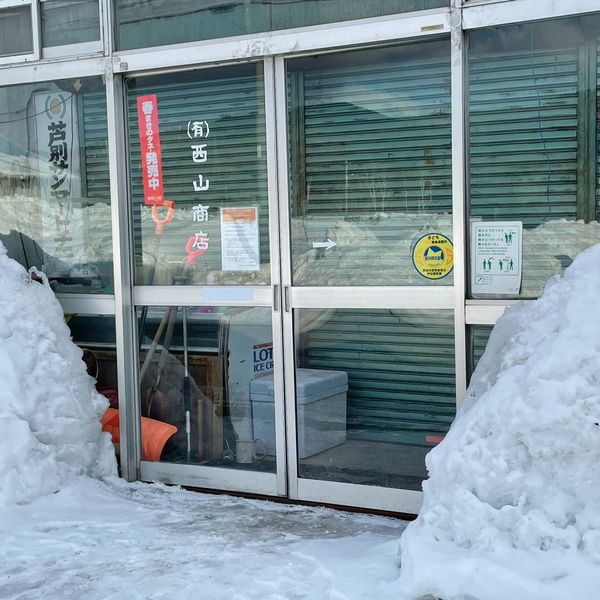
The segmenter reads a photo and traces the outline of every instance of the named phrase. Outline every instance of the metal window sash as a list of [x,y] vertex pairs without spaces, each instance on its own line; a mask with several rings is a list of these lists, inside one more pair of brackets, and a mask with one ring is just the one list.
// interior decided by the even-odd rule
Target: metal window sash
[[120,426],[121,438],[120,445],[121,467],[123,477],[130,481],[139,479],[139,469],[141,442],[138,374],[137,337],[136,317],[132,294],[133,253],[131,249],[129,198],[128,192],[124,94],[122,77],[109,75],[106,80],[107,116],[112,228],[117,368],[117,379],[120,392]]
[[105,56],[110,56],[113,48],[113,42],[114,38],[113,33],[113,11],[114,3],[110,0],[99,0],[100,22],[100,39],[102,46],[102,51]]
[[179,464],[160,462],[140,461],[140,479],[144,481],[159,481],[169,484],[184,485],[201,489],[206,489],[268,495],[272,496],[276,487],[276,474],[244,470],[185,464]]
[[84,42],[72,44],[57,46],[43,47],[41,52],[44,59],[63,58],[71,56],[76,56],[78,57],[93,54],[101,54],[103,50],[102,42],[98,40],[96,41]]
[[[41,57],[47,59],[77,57],[89,54],[103,54],[108,56],[110,46],[107,46],[107,39],[111,39],[108,34],[110,31],[110,9],[109,4],[110,0],[98,0],[100,38],[96,40],[60,46],[42,47],[41,42],[41,21],[39,26],[40,38]],[[38,16],[40,13],[39,4],[48,0],[38,0]]]
[[4,81],[3,80],[2,74],[3,72],[1,68],[4,64],[10,66],[16,63],[21,64],[21,63],[26,64],[39,60],[35,53],[31,53],[27,54],[21,54],[10,56],[6,56],[0,57],[0,81]]
[[463,30],[469,30],[507,24],[541,20],[596,12],[600,10],[598,0],[572,0],[560,2],[553,0],[511,0],[494,4],[465,5],[462,9]]
[[7,8],[11,8],[21,6],[31,5],[33,3],[32,0],[0,0],[0,10]]
[[38,61],[41,57],[41,20],[40,7],[38,2],[34,0],[31,5],[32,17],[33,50],[34,60]]
[[462,30],[461,12],[455,10],[452,14],[451,49],[451,125],[452,147],[452,197],[454,268],[454,314],[456,394],[456,405],[459,409],[465,396],[467,387],[467,357],[466,334],[464,305],[466,294],[466,239],[465,226],[467,217],[466,208],[466,153],[467,125],[465,116],[466,104],[464,100],[466,92],[465,79],[466,66],[464,38]]
[[287,494],[287,471],[286,432],[284,376],[283,320],[282,313],[283,302],[281,281],[280,230],[280,221],[278,193],[276,99],[275,64],[271,57],[264,60],[265,108],[269,217],[269,244],[271,259],[271,279],[272,337],[274,358],[279,360],[279,366],[274,371],[274,405],[276,456],[276,494],[283,496]]
[[110,295],[92,294],[55,294],[62,307],[65,314],[105,315],[115,315],[115,301],[114,296]]
[[288,490],[289,498],[298,498],[298,467],[296,410],[295,401],[295,351],[293,335],[293,314],[286,294],[291,285],[291,264],[289,195],[288,133],[286,68],[283,57],[277,57],[274,62],[275,114],[279,211],[279,220],[281,225],[280,242],[281,282],[284,292],[281,305],[283,338],[283,371],[285,386],[285,420]]
[[303,287],[293,286],[288,290],[292,308],[349,308],[414,309],[429,309],[452,310],[454,306],[454,292],[452,286],[420,286],[390,287],[382,286],[360,287],[341,286],[331,287]]
[[465,319],[466,325],[494,325],[503,314],[508,307],[519,302],[531,302],[531,300],[524,301],[516,300],[467,300],[464,309]]
[[298,498],[302,500],[350,507],[363,508],[367,507],[373,510],[389,511],[396,513],[400,512],[404,514],[419,514],[422,502],[423,494],[419,491],[355,484],[351,484],[329,481],[306,479],[299,479],[298,484]]
[[140,306],[146,305],[165,306],[271,306],[273,302],[273,286],[277,285],[276,280],[272,286],[244,286],[243,290],[252,298],[245,300],[236,300],[235,297],[242,286],[139,286],[135,286],[133,292],[135,305]]
[[347,22],[241,36],[219,40],[211,40],[129,51],[117,52],[113,55],[115,73],[182,67],[207,63],[219,63],[268,56],[322,51],[366,44],[380,43],[410,38],[424,38],[450,32],[450,9],[441,9],[383,17]]
[[91,57],[76,60],[54,61],[40,61],[36,63],[19,64],[5,68],[0,68],[0,85],[7,85],[28,84],[41,82],[103,75],[110,72],[110,60],[100,57]]
[[40,36],[39,13],[39,6],[36,0],[0,0],[0,10],[21,6],[30,6],[31,14],[32,36],[32,52],[23,54],[11,55],[0,57],[0,65],[11,65],[17,63],[25,63],[39,60],[40,56]]

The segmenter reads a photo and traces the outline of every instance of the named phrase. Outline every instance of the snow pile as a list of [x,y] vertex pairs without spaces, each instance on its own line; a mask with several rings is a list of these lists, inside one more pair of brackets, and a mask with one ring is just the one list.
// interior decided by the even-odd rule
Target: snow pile
[[424,504],[418,519],[408,527],[401,541],[402,572],[400,581],[415,595],[430,593],[447,599],[510,600],[597,599],[600,582],[600,321],[597,302],[600,297],[600,244],[580,254],[563,275],[550,281],[539,301],[512,306],[494,328],[485,353],[474,374],[464,406],[445,440],[426,457],[430,478],[424,484]]
[[6,255],[5,247],[0,244],[0,386],[0,504],[29,502],[39,496],[57,491],[64,481],[79,473],[99,477],[116,474],[116,464],[110,436],[101,432],[100,417],[109,403],[95,391],[93,380],[87,375],[81,350],[70,341],[70,331],[64,322],[61,308],[49,287],[35,282],[28,283],[26,271]]

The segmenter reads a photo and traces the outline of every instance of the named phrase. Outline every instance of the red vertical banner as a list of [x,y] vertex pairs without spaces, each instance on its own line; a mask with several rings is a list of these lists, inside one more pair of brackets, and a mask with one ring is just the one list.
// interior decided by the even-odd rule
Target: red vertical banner
[[158,103],[156,95],[146,95],[137,97],[137,105],[140,137],[144,195],[144,201],[145,205],[160,206],[165,204],[164,198],[161,151],[158,117]]

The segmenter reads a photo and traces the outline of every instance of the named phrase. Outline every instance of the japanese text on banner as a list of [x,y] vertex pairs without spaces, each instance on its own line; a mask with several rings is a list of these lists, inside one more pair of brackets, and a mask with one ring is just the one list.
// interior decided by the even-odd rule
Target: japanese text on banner
[[164,205],[164,198],[161,150],[158,117],[158,104],[156,94],[137,97],[137,105],[140,137],[144,195],[144,204],[149,205]]

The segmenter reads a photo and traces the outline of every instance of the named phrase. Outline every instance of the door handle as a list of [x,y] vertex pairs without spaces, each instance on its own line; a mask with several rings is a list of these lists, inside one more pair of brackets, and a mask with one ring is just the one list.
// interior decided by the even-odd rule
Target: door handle
[[280,301],[279,288],[280,288],[279,284],[274,284],[273,287],[273,311],[275,312],[279,312],[280,308]]
[[290,291],[290,287],[286,285],[285,287],[284,285],[284,311],[287,313],[291,312],[290,311],[290,295],[289,297]]

